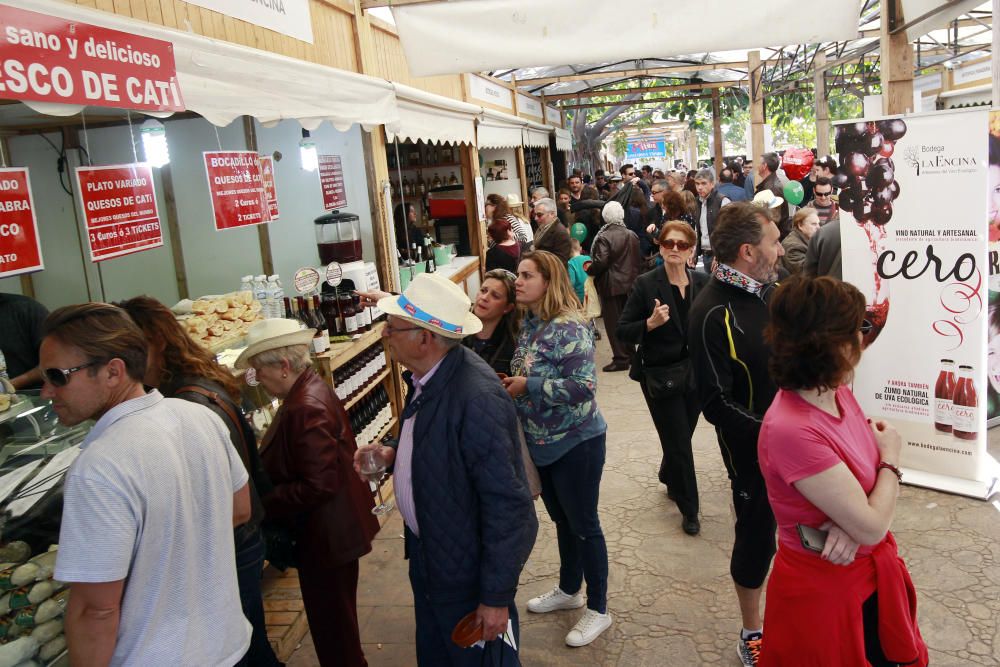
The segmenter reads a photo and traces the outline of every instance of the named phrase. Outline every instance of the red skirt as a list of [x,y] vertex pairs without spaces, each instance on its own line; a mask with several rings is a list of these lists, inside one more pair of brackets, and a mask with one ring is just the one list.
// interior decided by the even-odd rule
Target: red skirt
[[927,667],[928,653],[917,626],[915,591],[904,562],[898,555],[895,541],[891,534],[869,555],[860,557],[848,566],[834,565],[818,556],[779,546],[772,573],[768,581],[764,624],[765,632],[759,665],[763,667],[837,667],[866,665],[862,605],[873,593],[878,592],[878,624],[880,645],[886,657],[899,664]]

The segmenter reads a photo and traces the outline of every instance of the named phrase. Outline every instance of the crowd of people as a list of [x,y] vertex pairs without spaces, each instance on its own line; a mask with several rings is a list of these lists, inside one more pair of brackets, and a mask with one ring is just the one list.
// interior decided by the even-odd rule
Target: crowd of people
[[[572,174],[555,200],[542,188],[532,192],[530,223],[515,212],[518,202],[494,195],[487,199],[487,271],[475,300],[439,274],[419,274],[402,294],[362,293],[362,305],[376,305],[388,315],[381,334],[390,357],[405,368],[406,397],[397,437],[359,449],[341,400],[311,366],[309,332],[290,320],[270,319],[254,324],[238,361],[282,405],[259,445],[240,409],[240,388],[233,375],[187,336],[168,308],[148,297],[64,307],[40,321],[38,358],[13,369],[24,382],[37,375],[62,424],[97,420],[67,474],[56,578],[71,585],[65,630],[72,664],[279,665],[266,637],[260,585],[263,561],[297,567],[305,608],[320,665],[365,666],[356,607],[359,566],[379,528],[364,462],[377,461],[393,478],[414,600],[417,663],[426,667],[519,664],[518,581],[537,538],[536,498],[554,524],[561,568],[551,590],[526,602],[529,614],[584,609],[564,640],[571,647],[588,645],[614,624],[608,604],[609,557],[598,509],[608,427],[597,403],[596,327],[584,305],[589,282],[597,295],[612,358],[604,372],[626,371],[641,387],[662,452],[657,476],[680,514],[682,532],[695,538],[702,527],[692,437],[700,415],[715,427],[721,458],[729,477],[736,520],[729,568],[742,623],[736,646],[742,665],[927,665],[927,651],[917,627],[912,583],[889,530],[898,493],[901,438],[889,423],[868,421],[848,388],[867,327],[864,297],[839,279],[836,204],[828,175],[811,177],[812,203],[792,212],[782,198],[778,156],[766,153],[759,162],[757,188],[743,164],[664,174],[626,164],[616,176]],[[818,626],[834,634],[831,641],[813,639]],[[462,646],[454,640],[460,627],[471,630]],[[583,239],[569,233],[576,222],[587,230]]]

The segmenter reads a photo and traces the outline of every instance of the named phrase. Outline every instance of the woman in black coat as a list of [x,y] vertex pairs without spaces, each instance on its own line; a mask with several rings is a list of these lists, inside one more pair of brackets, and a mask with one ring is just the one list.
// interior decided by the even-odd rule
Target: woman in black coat
[[692,302],[708,278],[706,274],[689,269],[689,263],[695,251],[696,237],[694,229],[685,221],[669,220],[661,227],[658,238],[659,253],[665,263],[640,276],[632,289],[616,330],[621,341],[639,346],[630,373],[631,378],[639,382],[659,437],[663,455],[659,471],[659,481],[667,486],[668,497],[675,502],[683,517],[682,528],[689,535],[699,534],[698,496],[691,441],[700,410],[697,395],[690,383],[690,356],[687,344],[687,316]]

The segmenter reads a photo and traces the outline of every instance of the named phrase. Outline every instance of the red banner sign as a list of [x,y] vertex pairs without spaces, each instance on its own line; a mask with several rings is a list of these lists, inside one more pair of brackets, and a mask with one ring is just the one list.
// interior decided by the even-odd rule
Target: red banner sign
[[177,79],[172,43],[59,18],[4,5],[0,9],[0,97],[46,102],[128,108],[134,110],[183,111],[184,107]]
[[216,229],[221,230],[271,222],[270,208],[264,189],[260,158],[254,151],[213,151],[204,153],[205,164],[213,210]]
[[269,209],[271,221],[275,221],[279,219],[279,214],[274,169],[274,162],[272,156],[258,156],[261,164],[262,182]]
[[318,162],[324,209],[330,211],[340,209],[347,206],[346,191],[341,160],[340,156],[328,155],[318,155]]
[[77,168],[76,174],[87,230],[91,261],[97,262],[162,246],[163,242],[162,229],[160,224],[151,167],[144,164],[121,165]]
[[44,265],[41,254],[37,224],[34,213],[34,206],[30,188],[28,170],[24,168],[1,168],[0,173],[0,278],[43,269]]

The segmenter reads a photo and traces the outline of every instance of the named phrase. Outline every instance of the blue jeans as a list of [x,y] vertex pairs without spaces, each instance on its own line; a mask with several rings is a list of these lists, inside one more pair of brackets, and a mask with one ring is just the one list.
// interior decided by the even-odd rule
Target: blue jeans
[[598,516],[599,487],[606,455],[606,434],[602,434],[577,445],[551,465],[537,467],[542,487],[542,498],[549,516],[556,525],[559,552],[561,561],[559,586],[562,591],[571,595],[579,591],[585,578],[587,585],[587,605],[589,609],[606,614],[608,567],[607,547]]
[[[444,603],[431,601],[428,591],[420,539],[406,527],[405,532],[408,543],[409,565],[409,575],[413,592],[416,627],[416,641],[417,663],[419,667],[515,667],[521,665],[517,653],[505,642],[498,639],[487,643],[484,648],[461,648],[451,640],[452,630],[464,616],[478,607],[479,601],[473,596],[465,601]],[[517,607],[512,603],[508,608],[516,645],[520,646]]]
[[270,646],[266,633],[264,611],[262,602],[261,579],[265,551],[263,539],[259,530],[255,530],[236,546],[236,561],[238,585],[243,613],[252,626],[253,630],[249,650],[237,665],[241,667],[277,667],[281,665]]

